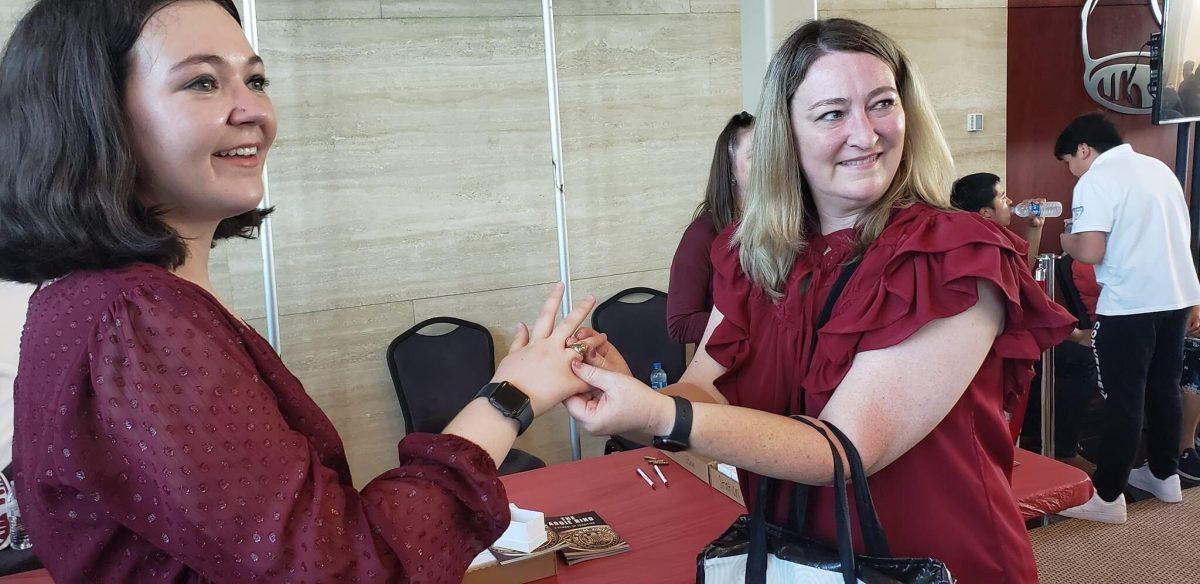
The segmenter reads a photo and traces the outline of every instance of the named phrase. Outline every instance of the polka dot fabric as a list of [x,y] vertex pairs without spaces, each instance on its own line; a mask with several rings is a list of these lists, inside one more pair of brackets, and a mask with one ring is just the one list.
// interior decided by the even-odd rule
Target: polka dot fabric
[[75,273],[36,292],[31,300],[15,391],[15,462],[18,496],[36,551],[57,582],[386,582],[459,583],[470,560],[501,533],[508,520],[507,499],[490,457],[476,445],[451,435],[412,434],[400,442],[398,466],[371,481],[360,493],[353,488],[341,441],[333,426],[263,338],[228,313],[210,294],[156,266],[138,264],[119,269]]

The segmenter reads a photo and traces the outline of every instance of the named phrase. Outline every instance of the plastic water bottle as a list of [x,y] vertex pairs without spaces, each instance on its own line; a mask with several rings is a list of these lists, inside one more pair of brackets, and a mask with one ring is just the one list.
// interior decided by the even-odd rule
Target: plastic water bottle
[[662,368],[661,363],[655,361],[650,377],[650,387],[655,390],[660,390],[666,387],[668,383],[668,378],[666,373]]
[[14,483],[7,500],[7,509],[10,520],[11,541],[10,545],[13,550],[24,550],[32,547],[32,543],[23,522],[17,502],[15,492],[15,483]]
[[1024,218],[1032,216],[1037,217],[1057,217],[1061,215],[1063,209],[1061,203],[1056,201],[1048,201],[1044,203],[1030,202],[1026,201],[1019,204],[1013,207],[1013,213],[1020,217]]

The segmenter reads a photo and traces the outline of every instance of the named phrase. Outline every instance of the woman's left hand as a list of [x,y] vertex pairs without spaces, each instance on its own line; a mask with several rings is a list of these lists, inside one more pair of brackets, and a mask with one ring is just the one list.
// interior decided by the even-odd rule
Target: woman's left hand
[[580,343],[586,346],[587,350],[584,356],[584,362],[598,368],[627,375],[633,375],[626,361],[617,349],[608,340],[607,335],[587,327],[582,327],[567,340],[568,344]]
[[653,436],[669,434],[674,424],[675,412],[674,399],[655,391],[631,376],[606,370],[576,361],[571,364],[577,376],[594,389],[590,392],[571,396],[563,402],[569,412],[591,435],[638,434]]

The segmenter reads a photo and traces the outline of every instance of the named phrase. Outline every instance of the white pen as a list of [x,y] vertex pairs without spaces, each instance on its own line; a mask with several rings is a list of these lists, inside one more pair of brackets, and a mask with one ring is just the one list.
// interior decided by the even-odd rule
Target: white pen
[[656,490],[655,486],[651,479],[639,468],[635,468],[638,475],[640,475],[643,480],[649,485],[652,490]]
[[665,487],[670,487],[667,480],[658,465],[653,466],[655,471],[658,475],[662,481]]

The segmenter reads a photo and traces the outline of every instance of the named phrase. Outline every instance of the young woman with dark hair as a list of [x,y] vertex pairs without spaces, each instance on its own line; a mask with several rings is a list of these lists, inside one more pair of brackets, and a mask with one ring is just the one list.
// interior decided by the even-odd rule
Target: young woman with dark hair
[[585,387],[568,365],[580,355],[564,345],[595,302],[591,297],[554,327],[563,288],[555,287],[531,330],[523,326],[492,382],[439,434],[412,434],[399,443],[397,466],[358,490],[353,487],[342,443],[334,427],[267,343],[222,303],[210,284],[207,262],[212,242],[228,236],[250,237],[262,217],[263,165],[277,131],[263,63],[244,38],[237,10],[229,0],[40,0],[19,23],[0,63],[0,278],[39,284],[30,301],[15,390],[15,461],[18,496],[36,550],[56,582],[359,582],[458,582],[471,559],[498,536],[508,522],[507,498],[495,470],[519,433],[538,415]]
[[750,162],[750,146],[753,135],[754,116],[744,111],[730,118],[717,138],[704,200],[697,208],[692,222],[685,230],[672,261],[667,301],[667,322],[669,335],[680,343],[698,343],[702,337],[712,309],[712,263],[710,257],[710,249],[719,232],[739,218],[743,190],[748,181]]

